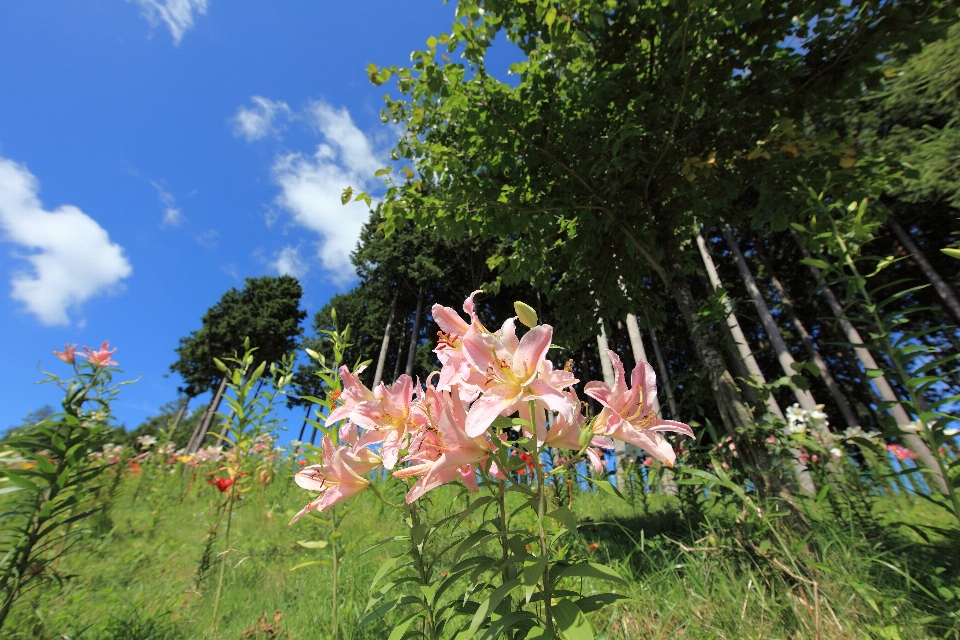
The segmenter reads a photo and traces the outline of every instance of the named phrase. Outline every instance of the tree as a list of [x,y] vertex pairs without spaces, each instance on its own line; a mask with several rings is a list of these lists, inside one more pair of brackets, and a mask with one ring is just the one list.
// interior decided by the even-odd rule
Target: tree
[[307,314],[299,308],[302,291],[297,279],[284,275],[277,277],[265,276],[257,278],[248,278],[242,291],[232,287],[203,315],[201,328],[182,339],[176,351],[179,358],[170,368],[180,374],[185,383],[181,391],[189,397],[194,397],[208,390],[219,387],[207,409],[205,418],[200,422],[188,448],[196,451],[207,432],[217,409],[224,385],[222,372],[216,368],[213,359],[229,356],[242,351],[245,337],[256,347],[255,366],[263,362],[276,362],[296,348],[301,329],[299,325]]
[[[567,308],[592,310],[599,298],[608,317],[622,317],[627,311],[627,298],[652,307],[662,306],[644,291],[650,275],[660,280],[680,309],[729,431],[747,428],[754,420],[712,339],[687,280],[695,267],[689,256],[691,235],[698,226],[770,217],[781,229],[790,219],[781,194],[795,189],[795,175],[825,170],[810,157],[832,156],[851,169],[849,143],[803,124],[807,118],[839,111],[846,97],[877,81],[876,57],[904,40],[931,38],[939,28],[930,18],[946,13],[942,3],[896,2],[858,6],[855,12],[844,1],[727,3],[722,4],[573,1],[538,3],[462,2],[452,32],[429,40],[427,50],[413,52],[411,69],[369,67],[372,80],[380,84],[395,75],[404,97],[388,101],[387,117],[407,127],[396,153],[414,165],[389,191],[384,225],[388,233],[409,221],[453,235],[472,233],[504,240],[490,260],[504,283],[529,281],[553,300],[564,299]],[[485,53],[499,34],[517,45],[527,58],[510,69],[520,78],[517,84],[502,83],[486,72]],[[466,63],[444,61],[445,53],[462,53]],[[580,331],[591,331],[594,322],[579,318]],[[796,39],[804,46],[793,50],[780,44]],[[754,469],[767,467],[758,449]]]

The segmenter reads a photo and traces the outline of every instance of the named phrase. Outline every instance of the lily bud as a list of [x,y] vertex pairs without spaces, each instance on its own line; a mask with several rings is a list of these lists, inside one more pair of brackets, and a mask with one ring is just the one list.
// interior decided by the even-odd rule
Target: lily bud
[[528,305],[517,300],[514,305],[519,321],[529,328],[535,327],[538,323],[538,316],[534,309]]

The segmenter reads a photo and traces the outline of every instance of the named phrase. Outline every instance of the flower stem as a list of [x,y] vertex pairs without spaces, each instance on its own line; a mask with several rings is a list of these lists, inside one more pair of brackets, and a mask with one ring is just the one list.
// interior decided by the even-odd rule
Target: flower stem
[[[534,468],[537,485],[537,520],[540,551],[541,557],[547,558],[549,553],[546,537],[545,521],[546,513],[546,497],[544,489],[544,473],[541,460],[542,448],[536,447],[535,452]],[[551,608],[551,594],[550,563],[547,559],[542,577],[543,583],[543,593],[545,633],[546,637],[554,638],[553,624]],[[535,402],[530,402],[530,415],[535,416]]]
[[510,579],[510,572],[508,564],[509,554],[506,533],[508,529],[507,520],[505,490],[505,480],[497,480],[498,489],[499,523],[499,528],[501,533],[500,540],[503,564],[502,573],[502,584],[506,584]]
[[234,502],[234,490],[236,485],[232,484],[228,495],[227,516],[227,522],[225,534],[225,540],[218,580],[217,588],[214,600],[214,606],[211,627],[211,632],[216,630],[219,605],[222,590],[222,586],[229,547],[232,518],[232,513]]
[[[339,636],[339,624],[338,605],[339,601],[338,586],[339,569],[337,545],[336,544],[337,536],[330,536],[332,555],[332,637],[336,640]],[[334,533],[338,531],[338,522],[336,516],[336,508],[331,508],[332,530]]]
[[[419,578],[421,586],[429,586],[429,581],[423,559],[421,548],[419,548],[414,539],[414,530],[418,528],[420,524],[418,514],[414,505],[410,505],[409,511],[411,519],[410,538],[411,550],[416,559]],[[433,605],[427,594],[423,594],[430,640],[438,640],[438,635],[434,619]]]

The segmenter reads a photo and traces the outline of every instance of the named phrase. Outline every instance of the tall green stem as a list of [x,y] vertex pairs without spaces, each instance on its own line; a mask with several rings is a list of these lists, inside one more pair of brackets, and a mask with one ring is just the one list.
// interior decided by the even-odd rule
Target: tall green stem
[[[901,381],[907,382],[911,377],[902,364],[890,342],[889,337],[877,306],[866,288],[866,279],[860,274],[840,233],[835,220],[831,217],[834,236],[840,247],[846,264],[853,274],[859,294],[863,300],[879,335],[879,342]],[[923,420],[921,436],[929,448],[931,456],[935,460],[952,507],[954,516],[960,523],[960,500],[942,456],[938,454],[937,444],[933,439],[933,434]],[[924,402],[923,398],[912,389],[908,384],[904,384],[918,418]]]
[[[339,616],[338,612],[339,596],[338,592],[339,576],[339,562],[337,546],[337,535],[331,535],[330,538],[332,554],[332,637],[336,640],[339,638]],[[336,508],[331,508],[332,528],[333,533],[338,533],[338,522],[336,516]]]
[[[537,485],[537,521],[539,537],[539,544],[541,557],[548,558],[549,551],[546,538],[545,518],[546,514],[546,497],[544,489],[544,473],[541,465],[542,447],[536,446],[535,451],[534,467]],[[543,595],[546,638],[554,638],[553,624],[551,608],[551,593],[550,564],[548,559],[545,564],[542,578],[543,582]],[[531,429],[536,434],[535,401],[530,402]]]
[[234,501],[234,492],[235,484],[232,484],[228,495],[227,520],[224,548],[222,556],[217,587],[214,602],[214,606],[211,627],[212,632],[216,630],[219,605],[222,591],[222,587],[229,548],[230,535],[232,520],[232,512]]
[[[416,564],[421,586],[429,586],[429,581],[423,559],[422,549],[416,543],[414,536],[414,531],[418,529],[420,525],[419,517],[415,506],[411,505],[409,511],[411,519],[411,526],[410,537],[411,551],[416,559]],[[425,593],[422,593],[424,600],[427,619],[427,624],[430,640],[438,640],[438,634],[436,628],[433,607],[432,598]]]
[[500,539],[503,565],[502,572],[502,584],[506,584],[510,579],[510,572],[508,564],[509,554],[509,550],[506,533],[508,529],[506,506],[506,489],[504,480],[497,480],[498,489],[499,525],[501,534]]

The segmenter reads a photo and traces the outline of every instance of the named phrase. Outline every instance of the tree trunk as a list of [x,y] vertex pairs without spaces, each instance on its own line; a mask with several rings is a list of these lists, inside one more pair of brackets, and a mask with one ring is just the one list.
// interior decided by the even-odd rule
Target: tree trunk
[[413,325],[411,333],[411,341],[409,347],[407,360],[405,374],[409,376],[413,376],[414,362],[419,339],[420,324],[423,306],[424,293],[424,285],[421,285],[418,296],[416,309],[413,321]]
[[224,422],[221,428],[218,441],[222,447],[226,442],[226,435],[229,427],[229,423],[231,419],[235,416],[236,412],[234,408],[231,408],[228,418]]
[[302,443],[305,430],[307,426],[311,411],[312,405],[308,403],[306,412],[297,441]]
[[188,406],[191,400],[191,396],[187,395],[184,399],[170,427],[170,436],[174,433],[186,412]]
[[798,316],[791,299],[769,263],[759,252],[758,256],[764,263],[772,283],[777,291],[781,302],[811,359],[817,366],[824,381],[848,427],[853,428],[859,426],[859,422],[853,410],[818,350],[814,344],[811,336]]
[[[757,362],[750,349],[745,336],[734,313],[729,297],[724,297],[724,306],[727,314],[726,322],[741,359],[753,380],[761,384],[765,384],[766,380]],[[722,285],[717,271],[702,234],[698,233],[696,239],[711,285],[717,290],[722,290]],[[785,417],[778,403],[772,394],[768,394],[766,401],[767,410],[785,422]]]
[[[727,324],[742,360],[754,381],[764,384],[765,379],[751,351],[730,303],[729,297],[724,297],[724,305],[727,315]],[[799,482],[801,490],[808,495],[816,494],[816,490],[811,477],[805,466],[800,460],[800,451],[790,447],[791,464]],[[698,232],[696,238],[698,247],[712,285],[717,290],[722,290],[722,285],[717,271],[702,234]],[[788,425],[784,414],[772,393],[768,393],[765,403],[768,411],[783,421],[785,433]]]
[[406,324],[406,319],[404,319],[402,325],[401,330],[399,333],[399,338],[393,374],[391,381],[396,381],[400,373],[400,368],[402,360],[403,349],[405,342],[404,343]]
[[910,254],[929,281],[940,298],[945,309],[956,324],[960,326],[960,301],[953,290],[934,269],[920,249],[903,227],[895,219],[892,214],[888,219],[888,225],[902,244]]
[[[864,343],[856,328],[845,318],[842,307],[831,289],[824,283],[820,290],[842,329],[848,343],[853,344],[853,350],[865,370],[880,370],[872,354],[864,347]],[[941,474],[937,461],[923,439],[914,433],[903,432],[901,437],[910,449],[917,453],[919,459],[933,476],[941,492],[947,494],[948,490],[945,480]],[[881,375],[872,379],[873,384],[884,402],[894,403],[889,410],[897,425],[901,428],[912,424],[911,420],[885,377]],[[795,240],[805,258],[812,257],[800,238],[795,235]],[[811,273],[817,282],[821,283],[821,271],[817,268],[808,264]]]
[[612,387],[615,382],[615,375],[613,369],[611,360],[607,353],[609,346],[604,322],[602,318],[598,320],[600,332],[596,337],[600,362],[604,381],[608,386]]
[[646,318],[653,348],[655,356],[657,360],[658,372],[663,380],[663,386],[671,413],[669,419],[680,420],[673,392],[669,377],[669,373],[659,345],[659,341],[656,336],[656,331],[650,323],[648,318]]
[[[749,294],[756,308],[762,324],[774,350],[784,375],[790,377],[798,373],[792,366],[796,361],[789,350],[775,321],[764,299],[729,225],[725,225],[723,230],[725,238],[734,258],[735,263],[740,273]],[[810,392],[791,385],[792,390],[800,406],[807,411],[815,411],[818,405]]]
[[372,387],[376,387],[381,382],[390,339],[390,335],[393,323],[397,302],[398,294],[399,290],[396,290],[393,297],[385,328]]
[[201,420],[195,429],[187,448],[187,453],[192,454],[197,452],[204,439],[220,403],[227,384],[227,376],[225,375],[222,379],[218,388],[214,394]]
[[[761,444],[746,441],[736,430],[751,426],[754,422],[753,416],[743,400],[739,388],[727,368],[722,355],[711,340],[709,327],[700,325],[692,293],[682,275],[678,275],[667,286],[672,292],[686,324],[697,354],[706,372],[726,429],[736,442],[738,451],[742,457],[744,470],[756,488],[759,496],[763,498],[778,496],[781,492],[781,486],[775,470],[771,468],[769,457]],[[682,274],[682,265],[676,264],[672,270],[675,274]]]

